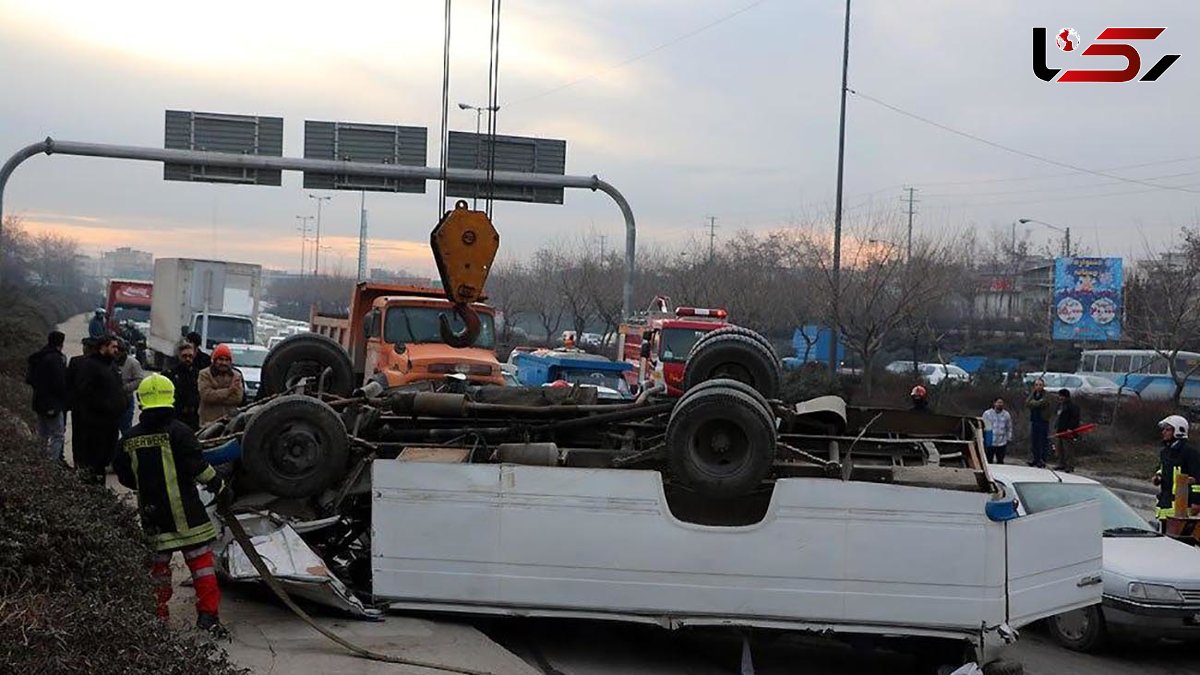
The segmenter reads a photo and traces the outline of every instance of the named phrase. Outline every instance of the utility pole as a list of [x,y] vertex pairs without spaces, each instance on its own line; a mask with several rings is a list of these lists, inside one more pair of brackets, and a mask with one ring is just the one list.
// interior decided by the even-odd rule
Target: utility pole
[[709,236],[710,242],[708,259],[709,257],[709,264],[713,262],[715,254],[715,231],[717,227],[715,224],[716,220],[716,216],[707,216],[709,223]]
[[357,272],[357,281],[361,282],[366,280],[367,276],[367,259],[368,229],[367,212],[365,208],[365,191],[361,191],[360,214],[360,227],[358,251]]
[[320,242],[321,232],[321,224],[322,202],[330,200],[330,196],[318,196],[310,193],[307,197],[317,200],[317,209],[315,239],[314,256],[314,270],[313,274],[314,278],[319,277],[319,267],[321,246]]
[[[850,28],[850,17],[851,1],[846,0],[840,105],[837,170],[834,223],[834,233],[832,271],[832,324],[829,328],[830,332],[830,341],[829,366],[831,375],[835,375],[838,367],[838,349],[837,320],[840,310],[840,280],[844,161],[847,84]],[[863,366],[870,367],[870,363]]]
[[306,247],[307,235],[309,230],[308,225],[308,221],[312,219],[312,216],[295,215],[295,218],[302,224],[297,229],[301,234],[301,259],[299,271],[300,277],[303,279],[306,262]]
[[607,235],[603,234],[599,235],[600,243],[600,259],[602,265],[604,261],[606,254],[606,245]]
[[913,218],[915,213],[914,206],[914,195],[916,188],[912,187],[908,187],[903,189],[908,193],[907,196],[907,238],[906,263],[911,261],[913,242]]

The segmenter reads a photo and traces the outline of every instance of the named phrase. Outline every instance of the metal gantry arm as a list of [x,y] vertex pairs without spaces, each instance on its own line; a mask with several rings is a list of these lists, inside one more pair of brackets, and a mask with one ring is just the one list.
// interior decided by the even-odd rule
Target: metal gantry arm
[[632,311],[633,284],[636,262],[636,227],[633,212],[627,200],[613,185],[595,176],[579,176],[462,169],[344,161],[234,154],[215,152],[61,141],[48,138],[43,141],[26,146],[10,157],[0,168],[0,228],[3,223],[5,190],[10,176],[23,161],[39,154],[55,154],[235,168],[314,172],[362,177],[380,177],[437,180],[443,179],[466,182],[493,182],[500,185],[588,189],[605,193],[616,203],[623,217],[626,231],[625,274],[622,298],[622,314],[628,317]]

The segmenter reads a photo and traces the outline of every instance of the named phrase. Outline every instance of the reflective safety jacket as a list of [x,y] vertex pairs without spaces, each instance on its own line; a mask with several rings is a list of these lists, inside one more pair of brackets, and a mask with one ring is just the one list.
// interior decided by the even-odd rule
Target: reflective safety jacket
[[123,485],[137,491],[139,512],[143,529],[155,551],[172,551],[208,542],[216,538],[216,531],[203,506],[196,485],[209,483],[217,477],[215,470],[204,460],[200,446],[191,430],[182,422],[174,418],[173,408],[144,409],[139,424],[130,430],[114,463],[118,478]]
[[1183,474],[1195,478],[1197,482],[1190,486],[1189,506],[1194,507],[1200,506],[1200,452],[1193,448],[1183,438],[1163,447],[1160,453],[1160,489],[1158,499],[1157,518],[1162,519],[1175,515],[1173,506],[1176,476]]

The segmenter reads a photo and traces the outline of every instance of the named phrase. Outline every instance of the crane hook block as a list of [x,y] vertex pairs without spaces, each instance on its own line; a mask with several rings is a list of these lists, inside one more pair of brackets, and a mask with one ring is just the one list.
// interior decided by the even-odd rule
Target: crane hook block
[[447,212],[431,233],[430,244],[444,290],[451,301],[457,304],[466,304],[482,300],[484,286],[499,247],[500,238],[489,217],[482,211],[470,210],[465,201],[459,200],[453,209]]

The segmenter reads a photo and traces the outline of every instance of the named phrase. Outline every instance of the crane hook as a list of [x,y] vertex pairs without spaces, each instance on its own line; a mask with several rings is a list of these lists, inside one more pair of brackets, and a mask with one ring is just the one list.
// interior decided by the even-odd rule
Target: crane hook
[[481,321],[477,312],[468,303],[455,303],[453,307],[454,313],[461,319],[465,326],[463,331],[456,333],[450,325],[450,321],[445,313],[439,313],[439,325],[441,337],[446,344],[452,347],[461,348],[471,346],[477,338],[481,330]]

